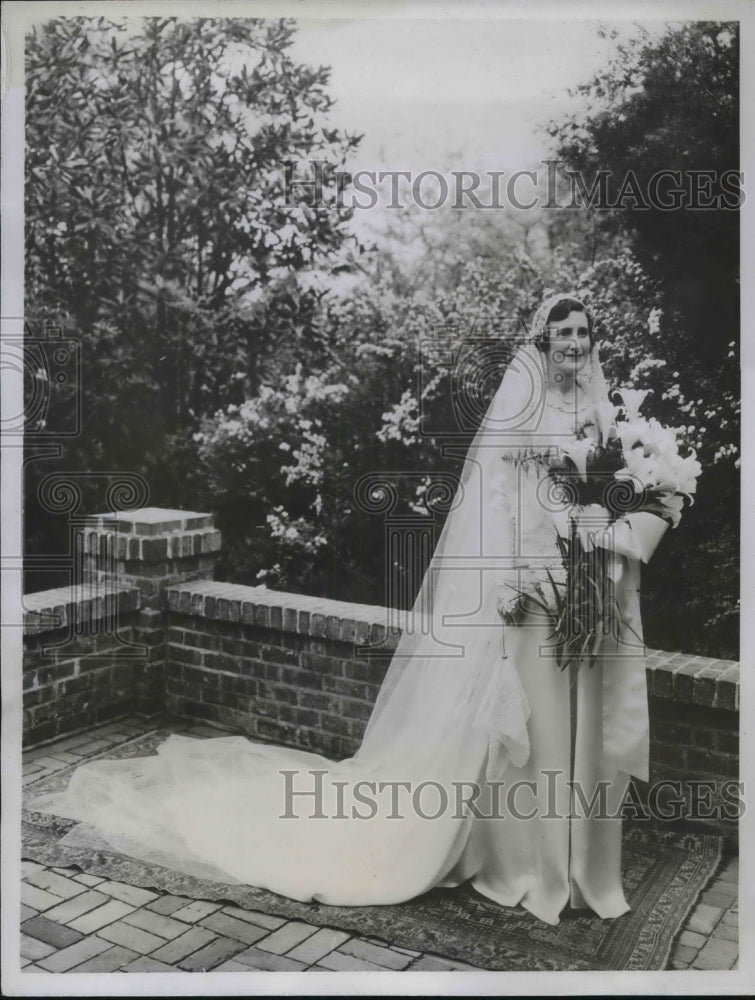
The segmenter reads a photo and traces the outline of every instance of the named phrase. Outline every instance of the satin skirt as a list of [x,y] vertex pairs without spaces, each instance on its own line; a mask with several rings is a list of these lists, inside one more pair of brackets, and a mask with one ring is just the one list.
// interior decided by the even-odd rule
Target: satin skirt
[[631,777],[606,762],[603,750],[603,669],[611,669],[610,661],[560,670],[547,643],[548,628],[531,625],[506,630],[506,652],[512,659],[532,710],[528,723],[531,753],[523,767],[507,766],[499,788],[480,778],[483,795],[478,804],[482,818],[474,819],[463,853],[442,884],[450,887],[469,880],[478,892],[507,907],[519,904],[550,925],[558,924],[563,907],[590,908],[603,918],[616,918],[630,909],[623,892],[621,874],[621,819],[617,817]]

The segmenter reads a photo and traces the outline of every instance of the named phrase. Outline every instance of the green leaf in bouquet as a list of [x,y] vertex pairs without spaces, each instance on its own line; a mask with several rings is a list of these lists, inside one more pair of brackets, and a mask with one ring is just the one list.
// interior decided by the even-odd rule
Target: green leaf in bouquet
[[614,621],[621,621],[622,625],[629,629],[642,644],[643,638],[632,625],[630,621],[622,616],[620,607],[616,598],[614,596],[614,602],[617,615],[614,617]]
[[565,599],[559,591],[559,586],[554,579],[549,569],[546,566],[545,571],[554,596],[555,607],[557,614],[560,614],[565,607]]
[[589,630],[586,635],[582,639],[579,649],[579,655],[580,659],[584,659],[590,648],[594,639],[595,634],[593,630]]
[[598,654],[602,645],[603,637],[600,630],[596,630],[591,647],[590,652],[594,666],[594,661]]

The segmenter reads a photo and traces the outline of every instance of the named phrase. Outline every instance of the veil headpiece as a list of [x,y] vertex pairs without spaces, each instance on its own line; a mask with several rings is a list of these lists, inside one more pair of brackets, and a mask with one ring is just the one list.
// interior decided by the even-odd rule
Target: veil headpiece
[[[456,493],[433,556],[379,692],[357,757],[364,761],[393,759],[399,769],[402,761],[423,759],[424,775],[457,773],[462,780],[473,780],[486,750],[493,746],[515,763],[523,763],[530,753],[526,726],[529,709],[524,692],[510,661],[503,657],[503,624],[498,611],[498,585],[515,558],[510,534],[501,531],[501,515],[493,501],[504,459],[547,441],[545,355],[538,347],[553,307],[563,299],[580,300],[568,293],[547,297],[535,312],[528,331],[518,344],[467,452]],[[579,383],[595,405],[610,405],[595,343]]]

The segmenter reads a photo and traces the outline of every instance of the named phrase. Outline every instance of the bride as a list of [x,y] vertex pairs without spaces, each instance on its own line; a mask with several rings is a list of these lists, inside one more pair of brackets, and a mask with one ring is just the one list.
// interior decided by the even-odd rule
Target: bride
[[[640,549],[634,541],[614,551],[616,592],[621,613],[617,635],[604,637],[595,666],[559,670],[552,645],[550,620],[525,599],[548,575],[563,582],[564,572],[558,541],[570,518],[567,499],[550,489],[549,461],[586,440],[598,443],[610,434],[610,408],[588,311],[575,297],[548,297],[535,314],[528,337],[516,351],[467,454],[456,495],[422,587],[407,621],[357,754],[337,763],[313,753],[252,743],[240,736],[201,740],[172,735],[148,758],[89,762],[76,770],[66,791],[31,803],[31,808],[79,820],[66,841],[111,849],[177,870],[225,882],[255,885],[298,900],[344,905],[395,904],[436,887],[465,883],[504,906],[521,905],[543,921],[556,925],[565,906],[589,907],[602,918],[614,918],[629,910],[621,883],[621,819],[616,815],[631,775],[648,780],[648,715],[638,598]],[[573,808],[602,793],[600,812]]]

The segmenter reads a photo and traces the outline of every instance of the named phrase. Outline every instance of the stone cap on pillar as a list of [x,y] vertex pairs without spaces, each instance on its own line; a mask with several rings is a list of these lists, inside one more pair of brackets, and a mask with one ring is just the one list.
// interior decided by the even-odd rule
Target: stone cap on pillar
[[119,534],[160,535],[181,531],[195,531],[214,527],[214,516],[209,513],[154,507],[147,507],[136,509],[92,514],[87,517],[87,527],[94,529],[100,528],[111,531],[117,528]]
[[101,570],[108,557],[123,561],[159,562],[168,559],[184,559],[188,557],[212,555],[221,550],[221,533],[215,529],[213,515],[209,513],[150,507],[138,509],[100,513],[88,516],[84,525],[85,553],[102,561]]

